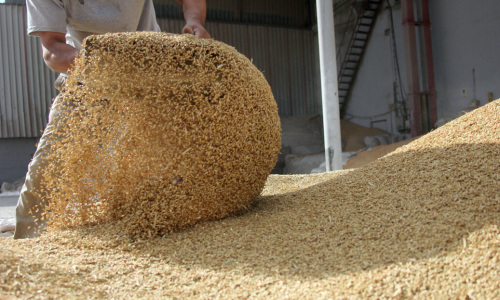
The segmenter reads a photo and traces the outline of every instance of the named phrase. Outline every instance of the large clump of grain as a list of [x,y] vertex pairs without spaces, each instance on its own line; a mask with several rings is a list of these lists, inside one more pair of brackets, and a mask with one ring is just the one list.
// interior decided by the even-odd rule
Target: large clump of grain
[[76,63],[73,73],[63,93],[63,101],[68,110],[64,117],[66,126],[57,132],[56,136],[63,137],[52,160],[51,166],[46,169],[46,188],[49,192],[47,218],[52,226],[69,226],[101,222],[116,221],[120,229],[137,236],[149,236],[162,235],[174,229],[205,220],[221,218],[248,208],[261,190],[276,161],[280,146],[280,126],[277,107],[270,88],[261,72],[245,57],[229,46],[217,41],[200,39],[193,36],[153,33],[120,33],[90,37],[86,39],[82,56]]

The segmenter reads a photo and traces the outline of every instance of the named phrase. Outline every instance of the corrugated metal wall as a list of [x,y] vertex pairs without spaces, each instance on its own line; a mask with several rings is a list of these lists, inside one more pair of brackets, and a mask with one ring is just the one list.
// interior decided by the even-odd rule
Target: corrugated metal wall
[[[317,42],[313,30],[285,28],[265,26],[206,22],[206,28],[214,39],[221,41],[232,46],[253,61],[254,65],[263,72],[272,89],[281,116],[291,116],[318,113],[321,109],[320,104],[321,96],[319,71],[317,67],[318,59]],[[173,33],[181,33],[185,21],[175,19],[157,19],[162,31]]]
[[[317,37],[311,28],[313,16],[311,12],[314,8],[310,0],[255,0],[251,1],[235,0],[209,0],[207,4],[207,19],[206,28],[214,39],[224,42],[234,47],[249,58],[264,74],[271,87],[278,105],[280,116],[290,116],[319,113],[321,109],[321,93]],[[181,6],[174,0],[153,0],[159,24],[163,32],[180,33],[184,24]]]
[[43,63],[41,46],[38,39],[26,36],[26,7],[15,5],[0,5],[0,138],[27,137],[39,137],[47,122],[49,109],[52,100],[57,94],[53,84],[57,75]]
[[[206,21],[211,22],[240,23],[256,25],[268,25],[292,28],[310,28],[312,21],[311,7],[312,0],[275,0],[271,1],[267,0],[207,0],[207,12]],[[183,19],[182,6],[174,0],[153,0],[155,7],[157,17],[167,19]]]
[[[252,60],[256,67],[263,72],[271,87],[278,105],[280,116],[290,116],[318,113],[321,109],[320,101],[321,97],[318,58],[317,40],[312,30],[293,27],[283,27],[215,22],[207,22],[206,26],[213,38],[229,44]],[[47,122],[48,114],[52,100],[57,94],[53,84],[57,75],[43,63],[41,46],[38,38],[26,36],[26,7],[19,5],[0,5],[0,138],[27,137],[39,137]],[[180,33],[184,24],[184,20],[162,18],[157,21],[164,32]]]

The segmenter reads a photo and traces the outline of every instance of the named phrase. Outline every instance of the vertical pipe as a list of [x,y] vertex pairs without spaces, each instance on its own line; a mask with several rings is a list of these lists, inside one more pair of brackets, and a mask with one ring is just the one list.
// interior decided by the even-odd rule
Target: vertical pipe
[[342,169],[342,157],[338,93],[337,73],[334,23],[333,6],[332,0],[317,0],[318,37],[319,45],[322,97],[323,119],[325,147],[326,171],[338,170]]
[[437,95],[435,87],[435,80],[433,62],[432,44],[431,33],[429,9],[429,5],[428,0],[421,0],[422,5],[423,25],[423,29],[425,45],[425,53],[427,73],[428,99],[429,103],[430,121],[432,129],[437,121]]
[[417,51],[415,26],[415,22],[413,0],[401,0],[404,38],[405,46],[406,69],[408,88],[408,98],[410,106],[410,113],[411,135],[413,137],[421,135],[423,133],[421,113],[421,105],[420,88],[419,75]]

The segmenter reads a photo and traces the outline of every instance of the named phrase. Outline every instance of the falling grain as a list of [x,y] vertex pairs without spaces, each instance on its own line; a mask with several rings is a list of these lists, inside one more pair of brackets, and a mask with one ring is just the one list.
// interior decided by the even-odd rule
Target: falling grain
[[277,107],[270,88],[261,72],[233,48],[213,40],[198,39],[193,36],[153,33],[108,34],[86,38],[83,55],[77,60],[73,76],[69,80],[63,94],[63,102],[68,108],[63,117],[66,125],[56,135],[63,138],[45,171],[48,203],[46,217],[53,228],[113,222],[118,229],[136,237],[162,236],[174,230],[203,221],[221,218],[246,210],[260,193],[268,176],[276,161],[280,146],[280,128]]

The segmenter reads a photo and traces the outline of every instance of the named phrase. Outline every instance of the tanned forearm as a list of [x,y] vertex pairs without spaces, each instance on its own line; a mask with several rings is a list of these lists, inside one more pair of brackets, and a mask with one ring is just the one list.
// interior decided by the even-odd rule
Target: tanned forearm
[[206,0],[175,0],[183,5],[183,11],[186,25],[183,29],[183,33],[193,34],[201,38],[210,38],[210,34],[206,31],[204,27],[205,23],[206,11]]
[[192,22],[198,22],[202,25],[204,26],[205,24],[206,12],[206,1],[204,0],[186,0],[182,1],[182,0],[181,1],[183,5],[183,9],[184,17],[187,23]]
[[39,32],[40,37],[43,51],[43,57],[46,64],[49,68],[56,72],[63,73],[69,73],[70,68],[73,64],[78,52],[75,48],[70,45],[66,44],[65,34],[53,32]]

